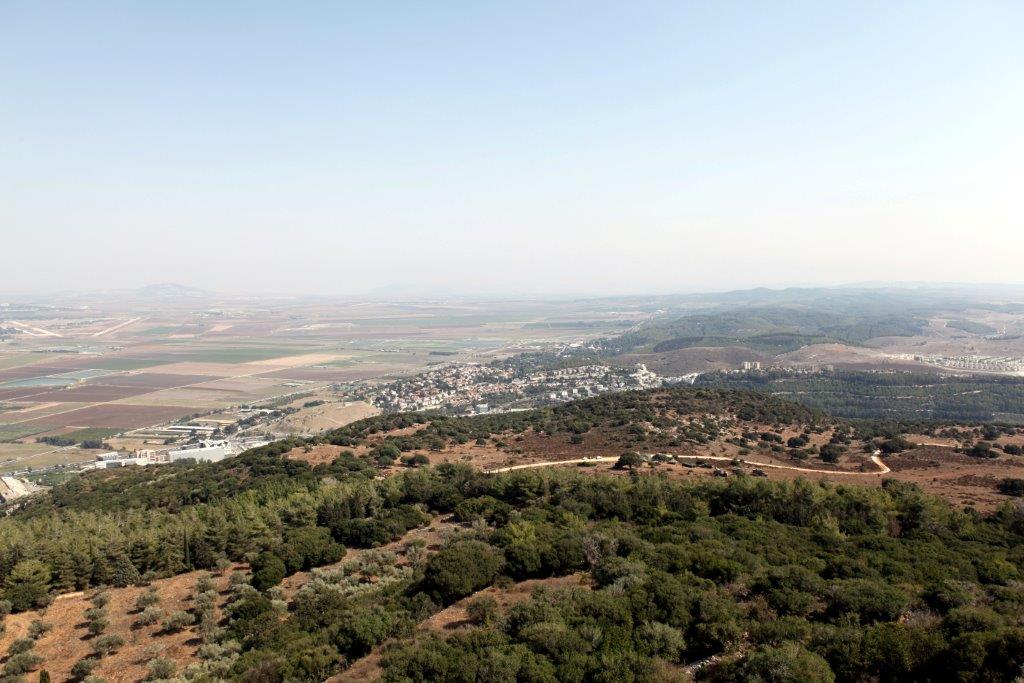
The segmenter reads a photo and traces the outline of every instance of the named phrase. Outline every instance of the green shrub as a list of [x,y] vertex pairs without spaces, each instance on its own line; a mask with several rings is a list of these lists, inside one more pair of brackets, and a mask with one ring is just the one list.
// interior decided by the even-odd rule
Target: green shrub
[[166,658],[157,658],[150,661],[147,666],[147,670],[146,681],[169,679],[175,676],[176,670],[176,666],[173,660]]
[[135,601],[135,610],[141,613],[147,608],[159,603],[160,599],[156,589],[155,588],[151,588],[140,594]]
[[121,648],[125,642],[121,636],[114,634],[106,634],[95,639],[92,644],[93,651],[98,658],[112,653]]
[[92,607],[94,608],[89,608],[84,611],[83,615],[86,620],[92,620],[105,618],[109,615],[105,607]]
[[3,676],[20,676],[33,670],[39,666],[43,661],[42,657],[32,652],[25,652],[8,657],[2,669]]
[[266,552],[260,554],[252,564],[252,586],[261,591],[265,590],[280,583],[286,575],[286,567],[284,561],[274,553]]
[[834,585],[830,598],[830,609],[834,615],[847,614],[855,614],[863,624],[881,621],[891,621],[897,619],[908,603],[906,595],[898,589],[885,582],[862,579],[850,579],[838,582]]
[[487,544],[479,541],[460,541],[444,548],[429,559],[424,574],[424,585],[427,590],[436,594],[443,603],[449,603],[466,596],[490,584],[497,575],[503,563],[502,552]]
[[35,618],[30,624],[27,631],[28,637],[34,640],[37,640],[52,629],[52,624]]
[[138,616],[135,621],[135,625],[140,627],[153,625],[158,622],[163,618],[164,614],[163,610],[155,606],[148,606]]
[[91,656],[79,660],[71,667],[71,675],[77,679],[84,679],[92,672],[99,663],[99,659]]
[[492,624],[498,616],[498,604],[494,597],[487,595],[472,599],[466,606],[467,616],[471,622],[478,625],[485,626]]
[[88,621],[86,627],[89,634],[94,637],[103,633],[109,625],[109,620],[105,617],[97,617]]
[[670,662],[679,662],[686,650],[686,644],[683,632],[679,629],[666,624],[655,622],[645,622],[635,632],[636,650],[650,657],[657,657]]
[[214,585],[212,579],[207,575],[203,575],[196,581],[195,588],[195,593],[200,594],[212,591],[214,591]]
[[835,675],[826,661],[818,655],[794,643],[786,643],[780,646],[762,646],[740,659],[722,666],[712,674],[711,680],[717,683],[746,683],[754,681],[828,683],[835,681]]
[[170,633],[174,633],[179,632],[194,624],[194,620],[193,616],[186,612],[182,611],[175,611],[168,616],[163,623],[163,631]]

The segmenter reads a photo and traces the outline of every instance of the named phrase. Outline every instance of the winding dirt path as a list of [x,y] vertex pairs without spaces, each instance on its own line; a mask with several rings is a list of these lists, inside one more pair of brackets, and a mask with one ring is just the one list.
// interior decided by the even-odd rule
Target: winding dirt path
[[[779,469],[808,473],[821,474],[850,475],[879,475],[889,473],[891,469],[881,460],[880,451],[876,450],[870,457],[871,461],[879,468],[877,472],[867,472],[805,468],[768,463],[749,460],[739,460],[742,464],[757,467]],[[597,457],[551,461],[536,462],[487,470],[486,473],[500,473],[519,470],[571,464],[609,462],[618,462],[618,456]],[[730,457],[718,456],[676,455],[676,459],[687,459],[732,462],[738,459]]]

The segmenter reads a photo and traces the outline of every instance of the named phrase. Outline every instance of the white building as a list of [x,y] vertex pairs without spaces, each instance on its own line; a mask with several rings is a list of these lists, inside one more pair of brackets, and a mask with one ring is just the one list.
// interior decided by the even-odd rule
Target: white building
[[96,462],[82,469],[100,469],[130,466],[145,466],[167,462],[166,458],[163,457],[152,450],[141,450],[130,454],[123,452],[113,452],[103,453],[96,456]]
[[169,451],[168,455],[171,463],[184,460],[192,460],[206,462],[218,462],[235,454],[230,444],[225,441],[212,441],[206,440],[196,446]]
[[160,431],[184,434],[189,434],[193,433],[200,434],[210,434],[217,430],[220,426],[200,425],[172,425],[163,429]]

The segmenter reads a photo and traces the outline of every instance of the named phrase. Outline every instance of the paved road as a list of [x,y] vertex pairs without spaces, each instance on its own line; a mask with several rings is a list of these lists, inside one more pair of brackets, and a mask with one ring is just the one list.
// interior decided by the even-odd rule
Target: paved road
[[95,337],[99,337],[108,334],[142,319],[142,317],[137,317],[120,323],[113,326],[97,332],[92,335]]
[[43,336],[49,336],[61,338],[63,335],[13,320],[7,320],[6,323],[16,327],[34,337]]

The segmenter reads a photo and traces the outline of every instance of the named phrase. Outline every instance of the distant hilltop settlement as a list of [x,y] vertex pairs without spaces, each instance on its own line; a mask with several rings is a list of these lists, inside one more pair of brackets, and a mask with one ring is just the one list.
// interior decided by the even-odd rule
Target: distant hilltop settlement
[[627,368],[593,365],[541,371],[525,371],[513,366],[468,364],[449,366],[390,383],[381,389],[371,401],[385,412],[398,412],[442,409],[465,413],[478,414],[568,401],[613,392],[653,388],[693,382],[699,373],[677,377],[660,377],[642,364]]
[[[948,368],[973,371],[1017,374],[1024,373],[1024,359],[1011,357],[976,356],[972,355],[944,356],[933,355],[929,356],[913,355],[912,357],[915,361]],[[910,353],[904,355],[910,358]]]

